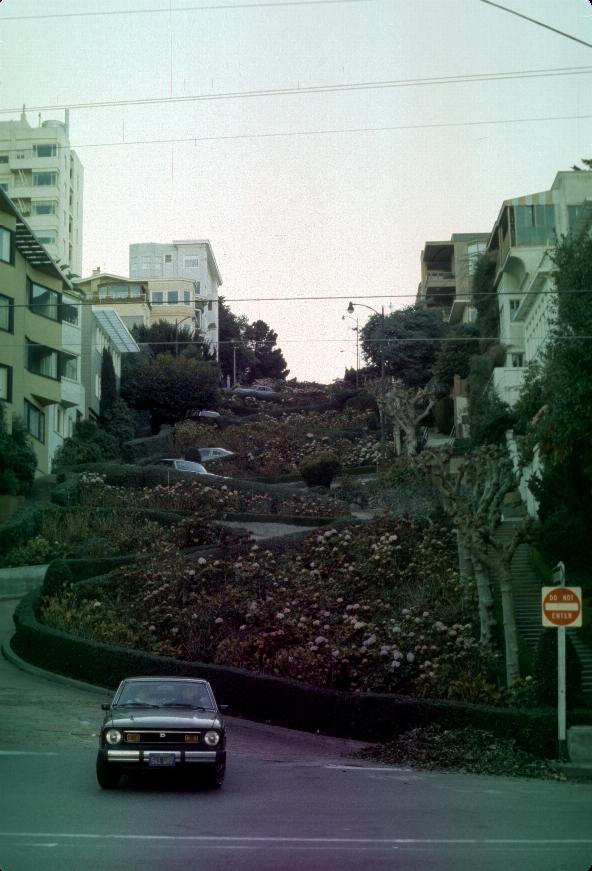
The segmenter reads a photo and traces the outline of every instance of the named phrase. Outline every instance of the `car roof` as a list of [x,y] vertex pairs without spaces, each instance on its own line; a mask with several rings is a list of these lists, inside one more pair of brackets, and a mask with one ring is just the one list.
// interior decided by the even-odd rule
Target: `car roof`
[[204,679],[199,679],[190,677],[176,676],[157,675],[155,676],[137,676],[125,678],[120,683],[137,682],[143,681],[148,682],[160,682],[164,681],[169,682],[187,682],[203,684],[209,686],[209,682]]

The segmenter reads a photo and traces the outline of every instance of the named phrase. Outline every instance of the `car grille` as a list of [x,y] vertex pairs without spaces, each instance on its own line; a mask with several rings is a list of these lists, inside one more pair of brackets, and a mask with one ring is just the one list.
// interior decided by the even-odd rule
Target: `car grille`
[[[183,744],[194,745],[202,743],[202,732],[186,731],[129,730],[124,733],[124,741],[130,745],[139,744]],[[140,736],[137,739],[130,736]]]

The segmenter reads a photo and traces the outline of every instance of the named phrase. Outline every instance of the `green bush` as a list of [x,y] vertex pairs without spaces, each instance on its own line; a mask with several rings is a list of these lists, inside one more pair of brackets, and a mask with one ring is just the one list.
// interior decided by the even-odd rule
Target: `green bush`
[[53,461],[53,471],[57,470],[67,466],[74,466],[86,463],[98,462],[117,457],[119,453],[119,444],[117,438],[104,430],[100,429],[93,421],[85,420],[77,422],[73,435],[65,440],[55,453]]
[[0,526],[0,554],[8,554],[12,548],[20,546],[30,540],[38,534],[42,524],[44,511],[48,510],[46,506],[37,504],[26,505],[14,516]]
[[337,457],[333,452],[325,451],[313,455],[307,458],[300,463],[298,468],[301,475],[304,480],[309,487],[318,486],[329,487],[333,479],[340,471],[341,466]]
[[8,434],[4,416],[4,406],[0,401],[0,493],[10,495],[28,495],[34,479],[37,462],[36,456],[30,442],[30,438],[19,418],[13,418],[12,427],[12,432]]
[[47,569],[42,587],[42,595],[49,596],[59,595],[62,591],[65,585],[72,582],[73,576],[67,561],[62,559],[55,559],[50,564]]

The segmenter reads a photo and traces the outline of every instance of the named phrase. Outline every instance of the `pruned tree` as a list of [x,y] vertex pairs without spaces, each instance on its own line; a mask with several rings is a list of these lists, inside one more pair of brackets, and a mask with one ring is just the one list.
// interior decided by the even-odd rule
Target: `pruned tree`
[[509,540],[502,541],[496,533],[501,523],[504,498],[516,485],[512,463],[508,455],[499,447],[488,445],[474,450],[459,463],[453,465],[451,449],[425,451],[422,456],[422,463],[430,469],[433,482],[440,494],[444,508],[457,532],[461,581],[467,584],[472,575],[477,590],[480,624],[480,642],[485,647],[493,647],[495,635],[494,596],[494,581],[498,583],[501,596],[506,674],[507,685],[512,686],[520,677],[518,642],[514,605],[511,563],[518,546],[529,538],[532,522],[530,518],[516,524]]
[[368,387],[375,397],[381,415],[392,420],[394,450],[396,455],[414,456],[418,451],[419,441],[418,426],[427,416],[437,400],[437,396],[429,387],[415,388],[406,388],[401,381],[394,381],[386,384],[379,381]]

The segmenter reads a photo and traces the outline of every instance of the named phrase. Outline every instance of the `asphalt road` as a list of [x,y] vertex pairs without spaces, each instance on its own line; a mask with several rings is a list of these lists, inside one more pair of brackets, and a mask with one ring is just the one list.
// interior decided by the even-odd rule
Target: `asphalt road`
[[[104,693],[92,692],[28,673],[0,658],[0,870],[5,871],[104,871],[105,867],[134,869],[217,869],[244,871],[399,871],[475,869],[482,871],[588,871],[592,862],[592,789],[589,785],[413,771],[367,763],[347,756],[358,744],[229,718],[229,766],[223,790],[211,793],[196,784],[175,780],[124,781],[117,791],[102,792],[94,778],[94,758]],[[10,615],[15,603],[0,602],[0,633],[4,642],[10,633]]]

